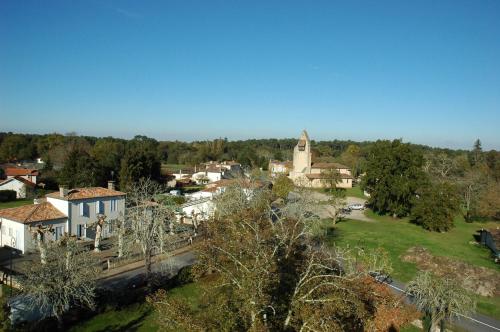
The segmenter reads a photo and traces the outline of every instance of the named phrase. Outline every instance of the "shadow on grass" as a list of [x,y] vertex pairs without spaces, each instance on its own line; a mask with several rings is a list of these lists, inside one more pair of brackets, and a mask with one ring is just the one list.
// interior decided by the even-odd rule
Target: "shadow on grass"
[[112,331],[116,332],[123,331],[137,331],[143,324],[146,317],[152,313],[151,309],[148,309],[143,312],[140,316],[132,320],[126,324],[124,325],[118,324],[107,326],[102,329],[94,331],[96,332],[103,332]]

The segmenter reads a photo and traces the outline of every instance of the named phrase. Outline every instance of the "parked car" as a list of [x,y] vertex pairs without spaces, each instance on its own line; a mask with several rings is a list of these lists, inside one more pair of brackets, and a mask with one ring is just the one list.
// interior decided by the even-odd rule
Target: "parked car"
[[357,204],[352,204],[348,206],[349,209],[354,210],[364,210],[365,208],[364,204],[355,203]]
[[344,208],[342,208],[341,211],[342,214],[350,214],[350,213],[352,210],[348,207]]
[[390,276],[391,275],[386,274],[376,271],[372,271],[368,273],[370,274],[369,275],[373,277],[377,282],[382,283],[390,284],[394,281],[393,280]]

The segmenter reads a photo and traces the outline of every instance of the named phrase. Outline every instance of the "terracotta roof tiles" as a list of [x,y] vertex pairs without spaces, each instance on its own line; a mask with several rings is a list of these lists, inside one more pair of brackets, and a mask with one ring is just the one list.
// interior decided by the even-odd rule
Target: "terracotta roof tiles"
[[67,218],[68,217],[58,210],[50,203],[44,202],[45,203],[28,205],[14,208],[9,208],[0,210],[0,217],[15,221],[20,222],[24,224],[35,222],[54,220]]
[[84,199],[106,197],[121,196],[125,196],[126,193],[118,191],[100,187],[88,187],[86,188],[77,188],[69,190],[67,194],[63,197],[60,197],[60,193],[56,192],[46,195],[46,197],[54,198],[71,201],[72,200],[79,200]]
[[5,172],[6,176],[12,176],[10,177],[18,176],[22,176],[31,175],[35,176],[39,175],[39,172],[37,170],[33,169],[18,168],[8,167],[10,168],[5,168]]

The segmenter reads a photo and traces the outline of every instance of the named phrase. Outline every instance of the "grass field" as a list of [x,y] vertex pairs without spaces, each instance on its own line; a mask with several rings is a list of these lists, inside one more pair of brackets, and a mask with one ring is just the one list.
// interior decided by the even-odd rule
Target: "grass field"
[[[426,247],[433,255],[448,257],[474,265],[490,268],[498,271],[498,267],[492,260],[488,249],[470,243],[474,240],[473,235],[479,229],[485,227],[487,223],[466,223],[460,217],[455,220],[455,227],[450,231],[446,233],[429,232],[416,225],[412,224],[406,219],[396,220],[387,216],[380,216],[368,210],[365,214],[378,222],[366,222],[351,220],[347,220],[336,225],[335,229],[330,229],[328,240],[329,245],[352,246],[358,246],[367,249],[382,247],[387,251],[391,259],[394,270],[393,277],[398,280],[405,282],[410,281],[417,272],[417,268],[415,264],[401,261],[400,256],[410,248],[416,246]],[[500,297],[490,298],[477,296],[478,304],[478,311],[491,316],[500,318]]]
[[346,193],[346,196],[355,197],[365,199],[367,199],[366,195],[365,197],[363,191],[359,186],[355,186],[355,187],[345,189]]
[[33,199],[17,199],[17,200],[9,202],[0,202],[0,209],[10,208],[15,207],[17,207],[25,205],[33,204]]

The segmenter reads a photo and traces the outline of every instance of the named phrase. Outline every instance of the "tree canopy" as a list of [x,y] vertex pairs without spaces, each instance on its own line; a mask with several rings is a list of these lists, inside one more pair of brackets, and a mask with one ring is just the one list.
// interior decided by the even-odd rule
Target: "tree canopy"
[[366,165],[366,173],[363,178],[362,187],[370,193],[369,205],[376,211],[380,213],[389,213],[395,216],[401,217],[409,214],[411,209],[413,199],[417,190],[421,185],[425,178],[422,168],[423,162],[423,154],[409,144],[400,142],[402,140],[395,140],[393,141],[378,141],[374,143],[368,153]]

